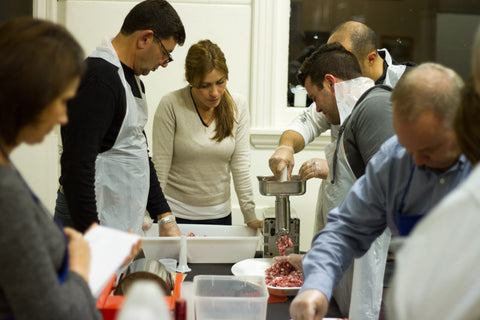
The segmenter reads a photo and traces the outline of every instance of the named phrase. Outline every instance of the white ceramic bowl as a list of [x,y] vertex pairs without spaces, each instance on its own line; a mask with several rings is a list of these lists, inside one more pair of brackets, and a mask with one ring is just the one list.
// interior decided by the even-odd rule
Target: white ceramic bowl
[[[240,276],[245,275],[249,276],[252,275],[258,275],[265,276],[265,270],[270,267],[274,262],[273,258],[254,258],[250,259],[246,259],[238,262],[233,265],[231,269],[232,274]],[[295,296],[300,288],[301,287],[275,287],[266,285],[269,293],[280,296]]]

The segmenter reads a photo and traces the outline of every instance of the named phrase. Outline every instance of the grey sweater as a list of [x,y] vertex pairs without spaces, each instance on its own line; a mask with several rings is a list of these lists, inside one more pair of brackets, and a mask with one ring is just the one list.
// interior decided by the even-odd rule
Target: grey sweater
[[[246,223],[256,220],[250,169],[249,118],[247,101],[239,95],[231,93],[237,107],[236,120],[233,130],[233,137],[228,137],[219,142],[210,139],[215,135],[215,121],[207,127],[203,125],[192,99],[190,92],[190,85],[170,93],[163,97],[155,113],[153,128],[153,160],[160,183],[165,195],[188,205],[201,207],[214,206],[230,200],[230,184],[232,176],[234,186],[242,214]],[[225,217],[231,210],[229,210],[222,215],[214,218]],[[183,217],[176,212],[172,212],[182,218],[193,219],[187,216]]]
[[65,237],[43,207],[14,170],[0,165],[0,215],[1,219],[0,230],[0,319],[14,318],[15,320],[26,319],[79,319],[83,320],[94,319],[101,319],[87,283],[77,273],[69,271],[64,282],[60,285],[57,273],[61,268],[65,253]]

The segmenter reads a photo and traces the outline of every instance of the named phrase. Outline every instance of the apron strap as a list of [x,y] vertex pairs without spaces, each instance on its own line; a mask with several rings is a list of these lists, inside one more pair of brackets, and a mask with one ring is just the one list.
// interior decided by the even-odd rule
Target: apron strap
[[[345,120],[341,126],[339,130],[333,161],[332,167],[333,171],[332,177],[331,184],[335,183],[336,174],[336,170],[338,158],[337,153],[338,155],[338,149],[342,135],[349,120],[351,116],[351,113]],[[376,88],[380,88],[388,91],[392,91],[392,88],[388,86],[384,85],[376,85],[366,90],[360,97],[355,104],[354,109],[366,98],[368,94]],[[355,177],[358,179],[359,177],[360,176]]]

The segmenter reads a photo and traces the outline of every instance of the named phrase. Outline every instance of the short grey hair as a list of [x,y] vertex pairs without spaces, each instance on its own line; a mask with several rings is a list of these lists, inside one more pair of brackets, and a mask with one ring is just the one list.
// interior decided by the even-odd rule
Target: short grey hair
[[460,103],[461,97],[461,90],[463,86],[463,81],[457,73],[453,70],[437,63],[427,62],[420,65],[407,71],[397,83],[392,93],[391,98],[394,116],[403,121],[409,123],[413,123],[422,112],[430,110],[434,112],[439,118],[443,119],[446,127],[451,128],[454,117]]

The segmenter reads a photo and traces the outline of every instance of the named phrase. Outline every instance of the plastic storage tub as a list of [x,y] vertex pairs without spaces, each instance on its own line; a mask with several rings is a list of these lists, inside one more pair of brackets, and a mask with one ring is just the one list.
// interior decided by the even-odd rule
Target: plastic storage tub
[[263,276],[229,276],[207,275],[198,275],[194,277],[194,301],[196,320],[266,320],[267,302],[269,296]]
[[[194,233],[196,236],[187,238],[187,261],[190,263],[234,263],[246,259],[254,257],[259,242],[262,238],[261,234],[257,231],[246,226],[203,225],[189,224],[179,224],[180,231],[184,234]],[[178,259],[180,248],[180,237],[158,237],[158,225],[154,224],[143,236],[143,248],[146,258],[153,259],[171,258]]]

